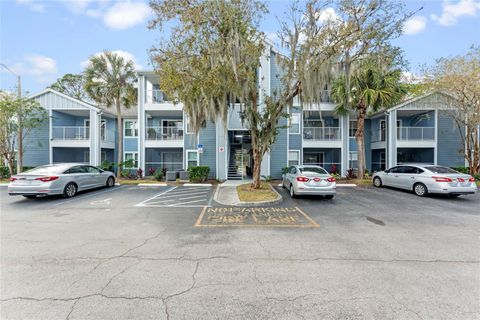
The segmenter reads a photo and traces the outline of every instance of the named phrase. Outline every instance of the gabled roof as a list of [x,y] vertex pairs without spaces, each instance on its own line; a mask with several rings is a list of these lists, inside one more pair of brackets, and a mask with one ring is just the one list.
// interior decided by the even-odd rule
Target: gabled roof
[[27,96],[28,99],[32,99],[41,96],[45,94],[50,93],[57,95],[63,98],[71,101],[89,109],[97,112],[101,111],[97,106],[72,97],[62,93],[50,88],[46,88],[45,90]]

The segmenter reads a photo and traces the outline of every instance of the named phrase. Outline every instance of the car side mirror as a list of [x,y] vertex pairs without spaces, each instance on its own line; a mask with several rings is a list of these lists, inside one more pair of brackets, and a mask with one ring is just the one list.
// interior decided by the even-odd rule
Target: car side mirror
[[385,171],[383,172],[387,174],[391,172],[389,170],[385,170]]

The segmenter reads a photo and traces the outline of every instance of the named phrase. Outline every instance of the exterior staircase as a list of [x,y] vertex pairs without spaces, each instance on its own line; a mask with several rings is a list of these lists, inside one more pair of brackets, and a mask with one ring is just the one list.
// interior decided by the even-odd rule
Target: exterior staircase
[[228,176],[227,176],[229,180],[242,180],[243,173],[242,158],[242,150],[241,145],[236,145],[232,144],[230,148],[230,157],[228,171]]

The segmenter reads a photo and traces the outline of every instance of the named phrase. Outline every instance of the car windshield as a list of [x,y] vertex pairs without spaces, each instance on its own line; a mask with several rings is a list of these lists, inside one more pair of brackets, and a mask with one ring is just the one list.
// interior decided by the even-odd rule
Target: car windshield
[[425,168],[433,173],[437,173],[454,174],[458,174],[459,172],[450,168],[441,166],[426,166]]
[[299,169],[301,173],[306,174],[324,174],[328,174],[323,168],[319,167],[300,167]]
[[40,175],[56,173],[59,169],[59,166],[45,165],[46,166],[42,166],[23,172],[25,173],[32,174],[36,174]]

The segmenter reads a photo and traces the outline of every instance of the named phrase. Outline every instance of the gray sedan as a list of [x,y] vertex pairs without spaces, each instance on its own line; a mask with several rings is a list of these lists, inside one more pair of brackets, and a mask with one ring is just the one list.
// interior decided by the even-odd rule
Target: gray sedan
[[328,199],[332,199],[336,193],[336,179],[329,174],[325,169],[319,166],[311,165],[298,165],[289,167],[288,172],[283,175],[282,186],[285,188],[289,189],[291,197],[295,197],[297,195],[322,195]]
[[71,197],[75,196],[77,192],[102,186],[111,187],[115,185],[115,178],[113,173],[98,168],[93,166],[81,164],[63,163],[65,164],[58,164],[46,165],[12,176],[8,188],[9,195],[22,195],[28,198],[34,198],[39,195],[62,195],[65,197]]
[[387,170],[375,173],[372,178],[374,186],[378,187],[387,186],[411,190],[418,196],[426,196],[430,193],[447,194],[453,197],[468,194],[475,194],[477,187],[474,178],[468,174],[464,174],[447,167],[435,165],[428,165],[407,164],[394,167]]

